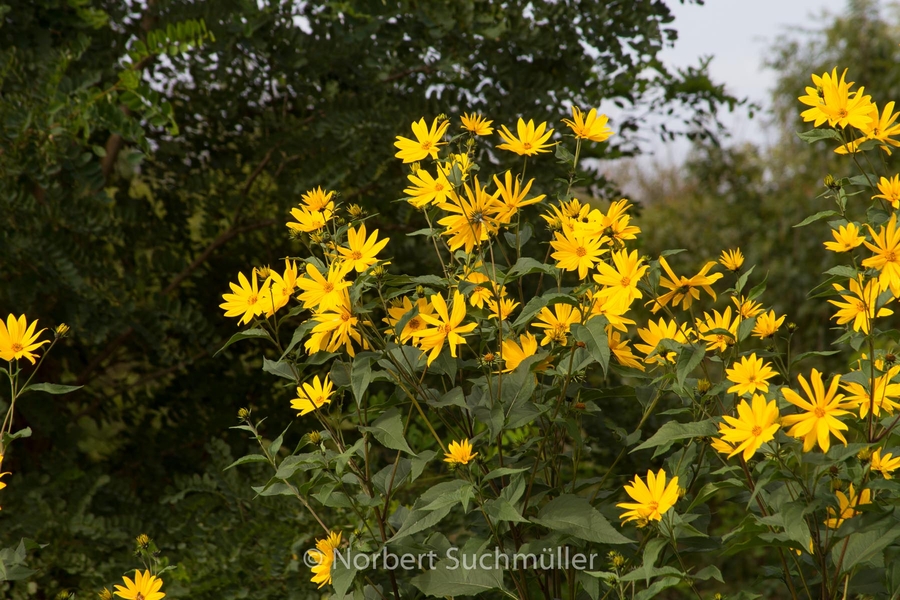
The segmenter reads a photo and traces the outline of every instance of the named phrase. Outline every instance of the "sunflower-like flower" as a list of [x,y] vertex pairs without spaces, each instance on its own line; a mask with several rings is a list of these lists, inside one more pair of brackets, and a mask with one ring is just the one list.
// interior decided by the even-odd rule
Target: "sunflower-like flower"
[[450,201],[456,201],[456,193],[443,171],[439,170],[436,178],[422,167],[414,173],[407,176],[412,185],[402,191],[408,196],[407,201],[416,208],[422,208],[430,204],[438,205]]
[[800,97],[799,101],[811,107],[800,114],[805,122],[814,121],[814,126],[818,127],[827,121],[830,126],[844,128],[849,125],[861,130],[873,121],[870,115],[872,104],[870,96],[863,95],[863,86],[851,93],[850,89],[855,83],[845,81],[846,69],[839,78],[835,67],[830,74],[826,72],[820,76],[813,74],[812,79],[815,87],[806,87],[807,95]]
[[632,482],[624,487],[625,491],[636,502],[630,503],[617,503],[617,507],[627,510],[619,516],[623,524],[633,520],[638,521],[638,526],[644,525],[653,520],[660,521],[663,515],[674,506],[678,498],[678,476],[674,477],[666,484],[666,472],[661,468],[656,474],[648,470],[646,480],[646,484],[637,474]]
[[707,262],[696,275],[689,278],[684,276],[677,276],[668,264],[665,257],[659,257],[659,263],[663,268],[667,276],[660,277],[660,286],[670,291],[650,302],[654,305],[651,310],[654,314],[659,310],[671,302],[674,308],[680,301],[683,310],[688,310],[693,301],[700,299],[700,289],[705,290],[715,301],[716,295],[711,285],[723,277],[721,273],[708,274],[709,270],[717,264],[713,261]]
[[476,323],[461,325],[462,321],[466,319],[466,302],[464,297],[458,290],[454,292],[452,311],[448,310],[447,303],[440,294],[431,295],[431,300],[435,313],[434,315],[421,315],[422,319],[431,327],[413,333],[413,337],[419,340],[419,345],[422,350],[429,353],[427,362],[429,366],[439,355],[445,343],[449,345],[452,357],[456,357],[457,346],[466,343],[463,335],[472,331],[477,327]]
[[647,324],[647,328],[639,328],[637,332],[639,336],[645,343],[641,344],[635,343],[635,349],[648,356],[644,360],[645,364],[661,363],[667,361],[674,364],[678,353],[674,350],[661,351],[651,356],[657,349],[662,340],[667,339],[684,344],[688,341],[686,336],[693,332],[689,329],[685,331],[675,320],[667,322],[664,318],[660,318],[659,323],[654,323],[651,319]]
[[[834,289],[842,295],[842,301],[830,300],[827,301],[840,309],[832,318],[837,320],[837,325],[843,325],[852,322],[852,329],[868,334],[875,318],[887,316],[894,314],[892,310],[882,307],[876,311],[876,304],[881,291],[880,287],[877,281],[873,279],[863,285],[863,276],[859,275],[857,279],[849,280],[849,291],[838,283],[833,284]],[[888,302],[894,299],[889,297]]]
[[841,432],[848,429],[847,425],[840,421],[837,417],[845,415],[853,408],[854,404],[843,402],[845,395],[837,393],[841,375],[834,376],[827,391],[823,384],[821,373],[813,368],[810,377],[812,387],[802,375],[798,376],[798,382],[808,398],[803,398],[793,390],[786,387],[782,388],[782,394],[786,400],[801,409],[801,413],[783,417],[782,423],[785,427],[792,426],[787,432],[789,436],[803,439],[803,451],[808,453],[817,443],[823,452],[828,452],[831,442],[831,435],[833,435],[846,445],[847,441]]
[[842,387],[847,394],[846,403],[853,406],[858,406],[861,420],[867,417],[870,409],[875,417],[879,417],[882,410],[888,414],[893,414],[894,410],[900,407],[900,403],[896,402],[900,395],[900,384],[890,382],[900,371],[900,364],[893,367],[886,373],[874,378],[874,383],[871,387],[871,391],[861,384],[856,382],[841,383]]
[[734,249],[723,250],[719,259],[719,263],[725,268],[730,271],[736,272],[740,269],[744,262],[744,257],[739,247]]
[[732,296],[731,300],[737,306],[737,318],[744,319],[748,319],[756,316],[763,310],[761,303],[754,300],[750,300],[743,296]]
[[879,448],[872,454],[870,470],[880,472],[885,479],[892,479],[892,472],[900,466],[900,456],[894,457],[891,453],[881,454],[881,449]]
[[881,149],[889,155],[893,154],[890,147],[900,147],[900,142],[892,138],[900,133],[900,124],[895,123],[900,113],[893,112],[895,102],[891,101],[887,103],[880,115],[876,104],[872,103],[869,114],[871,121],[860,129],[863,136],[835,149],[835,152],[841,154],[854,153],[858,151],[860,144],[869,140],[876,140],[882,142]]
[[461,117],[462,127],[473,134],[479,136],[486,136],[493,133],[493,128],[489,126],[494,122],[486,119],[483,115],[475,113],[470,114],[466,113]]
[[727,415],[722,415],[728,426],[719,427],[722,440],[735,446],[729,454],[729,458],[742,451],[745,462],[750,459],[757,450],[765,443],[773,439],[775,433],[779,428],[779,412],[775,401],[767,402],[764,396],[754,393],[752,400],[752,405],[743,400],[737,406],[738,418]]
[[301,195],[301,199],[306,208],[310,211],[319,212],[327,211],[331,212],[335,209],[333,199],[334,191],[325,192],[321,186]]
[[123,576],[124,586],[115,585],[115,595],[128,600],[159,600],[167,594],[159,591],[163,584],[163,580],[151,574],[149,570],[144,571],[136,570],[133,582],[128,576]]
[[867,225],[869,232],[873,239],[873,243],[864,240],[864,245],[876,254],[862,261],[862,266],[869,268],[876,268],[879,272],[879,282],[882,290],[890,288],[892,293],[896,297],[900,297],[900,232],[897,228],[897,216],[893,213],[886,227],[881,225],[877,234],[871,227]]
[[306,206],[300,206],[291,210],[291,214],[296,221],[287,223],[286,226],[295,231],[306,233],[312,233],[323,229],[333,216],[333,211],[328,208],[321,211],[311,210]]
[[609,209],[604,213],[598,209],[592,209],[581,219],[577,219],[573,226],[577,234],[592,237],[600,237],[607,236],[610,245],[619,244],[619,248],[626,241],[635,239],[641,230],[636,226],[630,224],[631,217],[627,212],[631,205],[627,199],[611,202]]
[[626,367],[635,368],[644,372],[645,368],[636,355],[634,355],[627,339],[623,339],[621,333],[613,329],[611,325],[607,327],[608,346],[618,363]]
[[327,374],[321,382],[317,374],[311,383],[305,383],[297,387],[297,398],[291,400],[291,407],[299,411],[298,416],[303,416],[320,408],[326,404],[330,403],[333,393],[333,384]]
[[849,496],[840,491],[835,492],[839,505],[837,512],[833,507],[828,507],[827,511],[830,516],[824,523],[828,528],[837,529],[846,520],[854,517],[861,513],[854,509],[859,506],[871,503],[871,489],[864,489],[858,495],[852,483],[849,485]]
[[573,120],[562,119],[562,122],[566,124],[573,132],[576,138],[589,140],[596,142],[603,142],[615,133],[607,126],[608,118],[604,113],[598,116],[596,108],[591,108],[587,115],[578,107],[573,105],[572,110]]
[[[223,294],[224,303],[220,304],[220,308],[224,309],[226,317],[242,316],[237,325],[248,323],[255,317],[266,312],[269,304],[268,297],[268,292],[265,288],[261,291],[259,287],[256,270],[253,270],[250,281],[241,271],[238,275],[238,284],[229,283],[232,293]],[[3,330],[0,330],[0,343],[2,343]]]
[[502,204],[497,216],[497,220],[501,223],[510,223],[512,219],[522,207],[540,202],[545,198],[544,194],[539,195],[531,198],[526,198],[535,179],[530,179],[523,188],[519,179],[514,177],[510,171],[507,171],[502,182],[495,174],[493,180],[500,193],[499,198]]
[[447,144],[441,140],[450,124],[448,120],[441,120],[436,117],[429,129],[424,118],[417,122],[413,122],[411,126],[416,141],[399,135],[394,144],[399,150],[394,156],[401,159],[405,163],[411,163],[422,160],[430,156],[433,160],[437,158],[439,146]]
[[444,462],[454,465],[465,465],[472,461],[478,454],[472,452],[473,448],[468,439],[465,439],[458,442],[452,441],[448,446],[448,451],[445,455]]
[[828,241],[824,242],[824,246],[829,250],[833,252],[840,253],[849,251],[863,244],[865,237],[860,235],[861,229],[854,223],[850,222],[846,226],[842,225],[836,230],[832,230],[832,235],[835,241]]
[[[417,314],[409,318],[399,336],[401,344],[413,339],[414,332],[422,330],[426,327],[426,322],[422,319],[421,315],[433,315],[434,309],[430,302],[425,298],[420,298],[416,300]],[[388,315],[384,320],[392,329],[385,331],[389,335],[395,335],[394,329],[403,318],[405,316],[413,310],[414,306],[409,297],[403,297],[400,304],[388,308]]]
[[602,247],[607,238],[603,237],[599,238],[595,237],[578,236],[571,230],[555,231],[554,238],[550,243],[555,252],[550,255],[557,262],[557,266],[566,271],[577,271],[579,278],[583,280],[587,278],[588,273],[608,250]]
[[325,538],[316,540],[316,549],[311,549],[307,551],[308,556],[311,557],[316,564],[311,567],[313,575],[310,582],[318,584],[318,588],[322,588],[324,585],[332,583],[332,569],[335,551],[340,547],[342,534],[341,532],[330,532]]
[[600,273],[593,276],[594,281],[604,287],[597,293],[598,297],[610,297],[616,302],[620,302],[629,307],[633,299],[642,298],[642,293],[637,289],[637,285],[649,266],[644,264],[637,251],[633,250],[630,254],[625,250],[611,252],[614,267],[604,262],[597,263],[597,268]]
[[266,317],[271,317],[276,312],[288,304],[296,288],[298,276],[297,263],[285,258],[285,271],[281,274],[274,271],[270,271],[268,282],[268,288],[267,293],[268,299],[265,303]]
[[885,177],[881,177],[877,186],[880,194],[874,195],[872,199],[880,198],[891,204],[894,209],[900,208],[900,174],[893,176],[889,179]]
[[536,354],[538,347],[538,343],[536,337],[529,332],[519,336],[519,343],[512,339],[504,339],[501,345],[501,352],[504,365],[503,373],[509,373],[515,370],[523,360]]
[[554,130],[546,130],[546,121],[535,127],[533,119],[526,122],[520,117],[517,123],[517,131],[518,137],[514,136],[505,125],[501,125],[498,133],[505,142],[497,146],[498,149],[508,150],[520,155],[530,156],[535,154],[549,152],[549,148],[554,144],[546,144]]
[[721,314],[714,309],[712,316],[708,312],[704,312],[704,320],[697,319],[695,323],[699,338],[707,343],[706,351],[717,350],[724,353],[737,340],[739,319],[732,320],[730,305]]
[[560,303],[553,305],[553,311],[548,307],[543,307],[531,325],[544,330],[544,336],[541,342],[542,347],[552,342],[563,346],[567,345],[567,340],[571,325],[575,323],[581,323],[582,315],[579,309],[567,304]]
[[364,349],[368,349],[368,343],[359,331],[359,317],[354,314],[353,307],[348,291],[345,289],[340,292],[337,304],[326,310],[320,309],[312,316],[316,323],[309,339],[303,344],[310,355],[320,351],[337,352],[343,347],[350,357],[355,357],[354,343]]
[[728,393],[735,392],[739,395],[754,394],[759,391],[767,392],[769,388],[768,380],[778,375],[772,368],[770,363],[765,363],[762,358],[758,358],[754,352],[749,356],[742,357],[740,361],[734,363],[732,368],[726,369],[726,375],[728,380],[735,384],[728,389]]
[[348,270],[352,268],[361,273],[377,262],[377,254],[389,243],[389,237],[378,241],[378,232],[377,228],[367,239],[365,224],[361,224],[358,229],[350,227],[347,233],[347,247],[338,247],[338,251],[341,255],[345,266]]
[[348,271],[347,265],[334,262],[324,276],[313,263],[306,263],[306,277],[302,277],[297,280],[297,285],[303,292],[297,298],[304,303],[305,308],[325,311],[336,306],[341,301],[343,291],[351,285],[350,281],[345,281],[344,277]]
[[765,339],[773,336],[778,331],[786,316],[776,317],[775,311],[771,310],[766,313],[759,314],[753,329],[752,335],[761,339]]
[[446,228],[443,234],[451,237],[448,242],[451,252],[464,246],[466,253],[471,253],[474,247],[489,239],[492,234],[496,233],[499,227],[497,216],[502,209],[502,205],[497,198],[499,191],[489,195],[485,188],[480,186],[478,178],[474,177],[474,189],[464,183],[465,198],[459,196],[455,202],[448,202],[441,204],[440,208],[452,214],[439,220],[438,223]]
[[39,336],[46,330],[42,329],[35,333],[38,320],[35,320],[29,325],[24,314],[16,318],[10,313],[5,324],[0,319],[0,359],[11,361],[25,358],[35,365],[35,351],[45,344],[50,343],[48,339],[38,343]]

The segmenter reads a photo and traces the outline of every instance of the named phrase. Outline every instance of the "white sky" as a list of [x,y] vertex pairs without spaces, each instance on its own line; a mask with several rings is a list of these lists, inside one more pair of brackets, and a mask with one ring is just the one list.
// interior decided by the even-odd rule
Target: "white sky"
[[[683,4],[675,0],[666,0],[675,17],[674,26],[679,35],[675,47],[662,51],[662,59],[667,65],[684,67],[697,64],[699,57],[712,55],[710,73],[714,81],[724,83],[730,92],[739,97],[748,97],[767,110],[769,104],[769,93],[775,82],[775,73],[762,66],[767,47],[781,34],[813,25],[817,26],[824,23],[820,16],[825,12],[838,15],[846,9],[847,0],[706,0],[705,5]],[[733,134],[733,141],[767,142],[760,118],[751,120],[744,114],[726,114],[723,119]],[[683,156],[689,145],[685,142],[664,144],[657,139],[645,147],[665,163],[681,162],[677,157]]]

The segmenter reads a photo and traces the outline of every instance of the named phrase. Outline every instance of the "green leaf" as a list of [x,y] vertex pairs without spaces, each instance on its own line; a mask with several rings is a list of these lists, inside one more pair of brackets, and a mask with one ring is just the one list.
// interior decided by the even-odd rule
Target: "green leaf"
[[691,352],[684,351],[679,352],[676,365],[676,377],[678,385],[683,387],[686,378],[696,367],[700,365],[706,354],[705,346],[701,343],[690,345]]
[[848,266],[844,265],[840,265],[832,268],[826,271],[825,274],[830,275],[835,275],[846,278],[850,279],[854,279],[858,276],[858,272],[855,268]]
[[528,523],[527,519],[523,518],[519,510],[514,507],[509,501],[501,497],[494,499],[489,499],[484,506],[486,513],[495,521],[520,522]]
[[608,323],[607,318],[600,316],[595,316],[587,321],[585,325],[573,324],[571,328],[573,335],[576,340],[584,343],[591,357],[601,365],[604,375],[607,374],[610,357],[610,351],[608,343],[608,338],[605,328]]
[[531,520],[553,531],[565,534],[588,541],[607,544],[623,544],[632,542],[616,530],[609,523],[598,511],[593,508],[587,499],[575,495],[565,494],[554,499],[540,510],[539,515]]
[[32,431],[30,427],[26,427],[12,434],[4,432],[2,439],[2,444],[5,446],[14,440],[20,438],[27,438],[32,435]]
[[810,144],[825,139],[832,139],[844,143],[840,135],[833,127],[828,129],[815,129],[804,132],[798,132],[797,134],[800,139]]
[[555,276],[557,270],[556,267],[543,263],[529,257],[520,257],[510,270],[508,274],[507,281],[511,281],[516,278],[533,273],[543,273],[548,275]]
[[820,211],[815,214],[808,217],[799,223],[793,226],[795,228],[803,227],[816,221],[835,216],[839,216],[839,213],[833,210],[827,210],[825,211]]
[[351,379],[351,389],[358,405],[361,405],[365,393],[372,379],[372,374],[371,365],[380,355],[374,352],[362,352],[357,354],[353,359],[350,373]]
[[30,385],[21,392],[24,393],[27,391],[38,391],[56,395],[66,394],[82,388],[84,386],[71,386],[48,383],[40,383],[36,384]]
[[253,338],[265,338],[272,339],[267,332],[259,327],[236,333],[213,355],[215,357],[231,345],[241,340]]
[[339,597],[345,596],[352,586],[357,571],[353,563],[351,552],[349,548],[336,549],[331,573],[332,579],[332,584],[335,594]]
[[273,440],[268,449],[268,454],[274,459],[280,450],[283,442],[284,436],[291,424],[289,423],[282,433],[274,440]]
[[[427,596],[444,597],[472,596],[492,590],[503,589],[503,569],[466,569],[462,568],[463,557],[456,553],[452,547],[451,554],[447,559],[437,562],[434,569],[427,570],[422,574],[412,578],[411,583],[422,593]],[[467,565],[478,558],[474,556],[465,558]]]
[[223,470],[224,471],[228,470],[236,466],[243,464],[261,462],[267,462],[268,460],[264,455],[256,454],[249,454],[251,455],[246,455],[236,460]]
[[293,371],[291,367],[287,362],[281,361],[273,361],[264,357],[262,370],[268,373],[296,382],[296,379]]
[[678,440],[692,438],[713,436],[717,434],[717,428],[714,419],[708,419],[698,422],[680,423],[672,421],[666,423],[650,438],[632,450],[632,453],[640,450],[658,447]]
[[[842,566],[842,572],[849,572],[856,566],[871,561],[881,554],[885,548],[896,540],[900,535],[900,528],[891,525],[886,531],[884,529],[862,533],[854,533],[849,536]],[[838,553],[844,543],[835,544],[834,553]]]
[[395,450],[403,451],[415,456],[415,454],[409,446],[403,434],[404,427],[400,414],[396,408],[391,408],[384,413],[369,427],[360,427],[360,430],[372,433],[377,440],[386,447]]
[[756,265],[753,265],[745,272],[740,275],[735,285],[735,289],[737,293],[741,293],[749,277],[754,270]]

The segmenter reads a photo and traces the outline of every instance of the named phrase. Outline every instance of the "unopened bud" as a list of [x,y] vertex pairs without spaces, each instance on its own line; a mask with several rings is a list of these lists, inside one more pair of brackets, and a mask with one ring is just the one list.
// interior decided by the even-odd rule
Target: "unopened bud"
[[240,408],[238,412],[238,419],[241,421],[245,421],[249,419],[251,413],[249,409],[247,408]]
[[150,541],[150,537],[145,534],[139,534],[135,539],[137,546],[143,549],[149,548]]
[[321,434],[317,431],[313,431],[308,434],[308,438],[311,444],[319,444],[322,440]]
[[63,338],[67,336],[70,331],[70,327],[64,323],[60,323],[56,328],[54,332],[56,338]]
[[708,392],[711,387],[711,383],[707,378],[697,380],[697,389],[699,393],[704,394]]

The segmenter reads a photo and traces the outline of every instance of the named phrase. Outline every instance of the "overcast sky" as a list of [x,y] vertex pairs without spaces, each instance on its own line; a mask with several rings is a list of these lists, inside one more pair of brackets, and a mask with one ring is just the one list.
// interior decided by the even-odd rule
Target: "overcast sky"
[[[707,0],[705,5],[682,4],[676,0],[667,0],[675,18],[674,26],[679,35],[675,47],[663,51],[662,58],[668,64],[674,66],[696,65],[698,57],[713,55],[709,70],[714,81],[725,83],[730,92],[739,97],[747,97],[764,107],[768,106],[769,91],[775,84],[774,72],[762,67],[767,46],[780,34],[809,25],[811,18],[826,12],[836,14],[844,11],[848,0]],[[738,141],[747,140],[761,143],[766,141],[759,119],[750,121],[745,115],[726,115],[725,121]],[[656,140],[649,147],[659,158],[665,159],[683,155],[687,144],[664,145]],[[814,23],[822,23],[821,19],[812,18]]]

